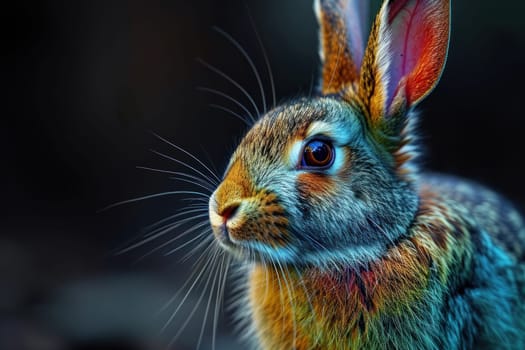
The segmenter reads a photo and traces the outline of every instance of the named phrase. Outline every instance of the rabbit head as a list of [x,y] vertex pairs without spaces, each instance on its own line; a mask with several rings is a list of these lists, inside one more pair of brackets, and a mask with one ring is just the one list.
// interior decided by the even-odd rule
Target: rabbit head
[[448,46],[450,5],[448,0],[385,0],[371,29],[367,47],[365,43],[366,0],[318,0],[315,5],[320,27],[322,71],[319,97],[300,99],[273,109],[258,120],[245,136],[232,156],[221,183],[210,198],[209,215],[215,237],[224,248],[241,257],[260,261],[325,266],[332,264],[364,264],[378,257],[404,234],[416,215],[418,201],[414,169],[409,166],[412,155],[410,127],[414,108],[438,83],[446,58]]

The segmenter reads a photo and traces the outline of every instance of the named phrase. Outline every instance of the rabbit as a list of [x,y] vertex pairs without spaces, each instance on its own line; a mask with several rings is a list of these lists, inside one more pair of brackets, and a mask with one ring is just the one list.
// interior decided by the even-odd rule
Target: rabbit
[[444,175],[424,173],[415,161],[418,150],[414,128],[417,117],[414,109],[434,88],[440,79],[448,53],[450,30],[450,0],[385,0],[373,24],[366,44],[367,0],[317,0],[314,5],[320,28],[321,77],[318,97],[298,99],[272,109],[256,121],[233,153],[220,183],[209,199],[209,217],[214,238],[223,249],[241,261],[247,278],[239,312],[248,320],[256,349],[525,349],[525,227],[523,217],[506,199],[478,184]]

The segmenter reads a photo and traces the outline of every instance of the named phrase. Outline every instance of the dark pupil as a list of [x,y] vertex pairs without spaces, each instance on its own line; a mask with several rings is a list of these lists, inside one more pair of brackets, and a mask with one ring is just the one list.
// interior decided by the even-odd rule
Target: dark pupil
[[315,160],[322,162],[324,160],[328,158],[328,150],[326,144],[324,144],[319,142],[315,142],[311,145],[312,153],[312,154]]
[[317,141],[311,141],[306,148],[305,161],[306,164],[312,166],[323,166],[328,164],[331,160],[331,150],[329,146],[325,142]]

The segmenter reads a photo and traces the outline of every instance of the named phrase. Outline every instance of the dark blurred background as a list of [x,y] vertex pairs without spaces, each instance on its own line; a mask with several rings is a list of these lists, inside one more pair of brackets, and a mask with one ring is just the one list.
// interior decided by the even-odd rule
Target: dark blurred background
[[[249,105],[244,95],[227,81],[196,62],[200,57],[237,80],[260,103],[257,82],[248,64],[234,46],[211,28],[216,25],[232,35],[247,51],[261,71],[268,96],[270,91],[262,53],[249,20],[252,16],[273,68],[278,100],[310,94],[318,69],[317,29],[311,1],[237,0],[188,2],[178,0],[108,1],[11,1],[3,5],[1,25],[2,39],[2,125],[0,129],[2,205],[0,225],[0,349],[156,349],[178,331],[201,293],[191,294],[186,304],[161,337],[154,337],[170,315],[158,315],[157,311],[181,287],[192,265],[179,262],[181,254],[165,256],[161,250],[136,264],[137,258],[149,249],[114,256],[115,249],[140,236],[142,228],[188,205],[180,197],[171,196],[121,206],[102,212],[97,211],[114,202],[153,193],[190,188],[170,180],[168,176],[137,169],[137,165],[176,171],[184,168],[148,151],[152,148],[181,159],[191,160],[153,136],[151,130],[187,149],[221,172],[234,146],[246,129],[242,122],[208,105],[217,104],[242,112],[232,101],[201,91],[197,87],[215,88]],[[518,0],[499,2],[482,0],[474,2],[454,1],[452,39],[448,63],[439,87],[421,106],[421,134],[427,150],[423,163],[428,169],[452,173],[480,181],[505,194],[523,209],[525,202],[523,155],[525,148],[525,119],[522,84],[525,79],[525,4]],[[202,305],[172,348],[195,349],[205,309]],[[218,349],[243,348],[235,341],[229,316],[219,318]],[[211,331],[209,323],[201,348],[211,348]]]

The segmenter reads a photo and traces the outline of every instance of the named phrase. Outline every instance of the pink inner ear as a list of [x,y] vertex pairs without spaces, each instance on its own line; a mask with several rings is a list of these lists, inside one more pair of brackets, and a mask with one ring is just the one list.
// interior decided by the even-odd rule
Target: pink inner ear
[[430,92],[439,79],[446,57],[448,45],[449,19],[449,2],[432,0],[402,0],[400,1],[391,1],[389,12],[389,25],[391,32],[391,40],[390,47],[391,59],[389,71],[388,95],[387,106],[389,107],[402,86],[400,84],[403,78],[406,78],[404,86],[406,100],[409,106],[416,103]]

